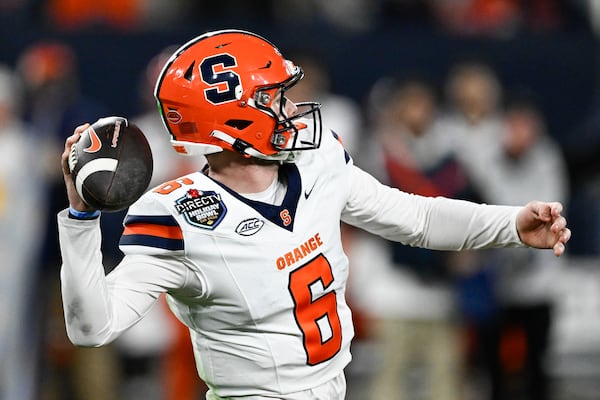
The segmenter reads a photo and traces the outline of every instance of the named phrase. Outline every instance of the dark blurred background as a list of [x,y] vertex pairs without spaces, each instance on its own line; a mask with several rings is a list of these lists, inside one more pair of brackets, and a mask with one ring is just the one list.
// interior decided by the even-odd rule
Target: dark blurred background
[[[36,161],[42,171],[36,171],[42,191],[34,208],[40,213],[39,226],[2,251],[24,249],[33,241],[40,244],[28,250],[34,259],[24,261],[31,273],[23,279],[18,293],[25,298],[1,310],[6,326],[17,326],[25,351],[12,357],[33,360],[23,367],[8,368],[0,351],[0,369],[8,370],[0,381],[0,399],[30,399],[160,398],[157,393],[169,392],[165,387],[193,388],[186,394],[172,394],[171,399],[202,398],[202,385],[182,376],[170,376],[156,364],[165,360],[165,343],[176,343],[177,328],[147,351],[125,343],[120,347],[109,346],[108,353],[94,350],[78,353],[65,340],[58,289],[60,258],[56,242],[55,213],[66,206],[58,164],[61,146],[77,125],[109,114],[136,117],[152,112],[152,80],[160,66],[155,57],[171,46],[178,46],[209,30],[232,28],[254,31],[274,42],[286,56],[312,57],[327,74],[326,89],[356,105],[358,132],[352,139],[353,144],[371,141],[373,89],[385,77],[416,73],[428,80],[442,100],[446,94],[448,75],[457,63],[476,60],[494,69],[507,102],[511,94],[526,95],[535,102],[544,117],[547,133],[555,140],[566,163],[569,187],[566,208],[573,235],[567,251],[574,275],[564,281],[571,295],[583,283],[590,283],[585,298],[561,297],[565,333],[600,327],[600,290],[596,284],[600,237],[600,6],[596,0],[225,0],[0,0],[0,61],[14,76],[14,87],[0,86],[11,104],[12,116],[22,122],[32,143],[45,143]],[[553,399],[599,399],[600,355],[592,338],[589,346],[576,350],[576,364],[563,363],[577,337],[569,335],[552,363],[553,379],[560,383]],[[349,399],[362,399],[361,382],[368,378],[371,357],[362,355],[359,344],[349,373]],[[107,271],[122,257],[116,248],[122,214],[103,216]],[[474,385],[468,398],[486,398],[486,383]],[[16,217],[17,203],[0,208],[3,218]],[[576,365],[584,371],[571,377],[565,365]],[[99,364],[96,377],[80,372]],[[372,339],[359,328],[358,344]],[[356,159],[361,161],[360,144],[351,149]],[[172,365],[184,365],[195,375],[194,366],[174,360]],[[9,244],[10,230],[2,230],[2,240]],[[580,311],[587,321],[573,317]],[[596,355],[582,360],[581,353]],[[95,380],[112,384],[91,385]],[[16,298],[6,290],[5,298]]]

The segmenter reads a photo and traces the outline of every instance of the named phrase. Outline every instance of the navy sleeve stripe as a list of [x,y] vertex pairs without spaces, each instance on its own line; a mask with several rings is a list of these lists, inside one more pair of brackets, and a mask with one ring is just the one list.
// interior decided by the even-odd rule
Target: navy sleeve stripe
[[125,235],[121,237],[119,244],[124,246],[133,245],[152,247],[175,251],[178,250],[184,250],[184,243],[183,239],[172,239],[154,236],[146,235]]
[[129,215],[125,218],[124,225],[133,224],[150,224],[168,226],[178,226],[178,224],[174,217],[169,215],[150,216],[144,215]]

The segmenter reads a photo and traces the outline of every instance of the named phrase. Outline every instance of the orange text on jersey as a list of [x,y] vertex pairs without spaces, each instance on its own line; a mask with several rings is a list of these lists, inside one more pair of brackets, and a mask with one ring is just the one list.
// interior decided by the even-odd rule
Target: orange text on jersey
[[294,248],[292,251],[285,253],[282,257],[277,258],[276,263],[278,269],[281,270],[301,260],[305,257],[309,255],[319,247],[324,244],[321,239],[319,233],[317,233],[309,239],[298,247]]

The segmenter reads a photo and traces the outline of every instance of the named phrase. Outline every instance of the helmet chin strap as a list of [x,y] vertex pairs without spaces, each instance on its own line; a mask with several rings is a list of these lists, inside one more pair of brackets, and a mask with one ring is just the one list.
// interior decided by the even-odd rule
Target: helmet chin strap
[[248,143],[234,137],[224,132],[217,130],[213,130],[210,135],[229,144],[230,144],[233,149],[245,155],[261,159],[288,162],[295,160],[295,153],[291,151],[284,151],[271,155],[266,155],[256,150]]

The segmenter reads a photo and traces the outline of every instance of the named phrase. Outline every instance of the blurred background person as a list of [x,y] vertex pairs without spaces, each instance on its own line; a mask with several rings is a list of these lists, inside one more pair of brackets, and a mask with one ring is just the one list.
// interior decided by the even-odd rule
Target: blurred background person
[[568,29],[575,23],[586,23],[580,19],[581,13],[579,9],[586,6],[584,1],[544,0],[431,0],[427,2],[430,6],[435,19],[448,33],[469,36],[513,37],[522,32],[547,33]]
[[37,263],[41,246],[46,215],[45,192],[46,183],[44,165],[37,161],[49,150],[34,138],[28,127],[20,118],[22,92],[14,72],[8,65],[0,64],[0,258],[0,375],[0,398],[6,400],[34,400],[37,395],[37,363],[39,347],[39,320],[41,316],[39,300],[32,292],[32,288],[37,287]]
[[[488,180],[487,173],[491,167],[490,162],[494,154],[500,151],[500,138],[504,129],[502,104],[503,86],[494,68],[480,59],[472,58],[455,62],[450,65],[443,84],[444,98],[440,120],[440,130],[444,132],[454,155],[466,174],[471,185],[472,200],[482,202],[483,198],[479,188]],[[494,330],[499,311],[498,300],[495,293],[495,261],[490,251],[486,250],[479,252],[462,252],[453,258],[451,268],[456,274],[457,305],[461,325],[463,345],[463,359],[467,378],[465,388],[466,396],[488,396],[490,382],[489,372],[491,360],[488,353],[490,332]]]
[[308,51],[297,51],[288,57],[303,69],[305,76],[289,93],[290,100],[295,102],[310,101],[316,101],[321,103],[321,111],[323,119],[329,128],[339,135],[347,152],[352,156],[356,154],[364,127],[363,111],[357,101],[348,96],[337,93],[332,89],[330,73],[317,53]]
[[[56,214],[67,200],[62,183],[61,170],[54,157],[45,156],[43,151],[38,157],[38,164],[44,169],[47,189],[44,195],[45,206],[41,209],[46,213],[40,220],[46,222],[39,229],[42,248],[38,261],[38,283],[36,296],[43,310],[41,324],[41,344],[40,391],[44,399],[107,399],[116,396],[116,377],[118,369],[111,345],[104,349],[82,349],[69,346],[64,325],[59,283],[56,279],[61,263],[57,240]],[[78,58],[72,48],[64,42],[53,40],[40,40],[32,43],[21,51],[16,62],[18,74],[24,89],[23,115],[25,120],[31,128],[37,147],[51,149],[46,154],[56,153],[70,132],[83,121],[94,121],[107,114],[107,109],[97,101],[83,94],[80,89]],[[106,262],[110,267],[112,253],[107,253]],[[107,241],[111,236],[107,229]]]
[[[85,95],[81,92],[78,60],[74,50],[67,44],[61,41],[44,39],[31,43],[19,53],[16,63],[18,75],[24,88],[23,117],[30,127],[38,142],[46,146],[61,149],[67,134],[82,121],[94,121],[107,113],[106,107],[94,99]],[[53,217],[47,219],[48,224],[45,229],[43,256],[44,269],[53,273],[59,270],[60,260],[56,232],[55,214],[67,199],[62,186],[61,170],[56,165],[55,159],[40,157],[39,162],[43,163],[48,175],[49,185],[47,196],[48,213]]]
[[333,0],[325,2],[310,0],[285,0],[271,2],[271,7],[273,11],[273,15],[282,25],[300,27],[313,24],[328,26],[345,33],[361,33],[373,29],[378,20],[381,5],[380,2],[374,2],[366,0]]
[[[500,305],[496,331],[491,331],[491,387],[493,400],[515,399],[546,400],[551,398],[547,366],[547,355],[557,293],[562,280],[561,269],[564,261],[546,252],[535,253],[529,249],[510,249],[505,253],[493,252],[496,262],[496,284],[494,288]],[[489,179],[481,182],[480,188],[484,201],[515,205],[527,198],[544,199],[555,198],[567,205],[569,201],[566,163],[558,146],[547,132],[545,118],[533,100],[527,96],[518,95],[509,100],[504,117],[504,128],[500,137],[501,148],[490,159],[486,173]]]
[[62,31],[71,31],[75,32],[90,29],[118,30],[124,32],[131,32],[163,28],[182,19],[184,15],[192,10],[193,3],[185,0],[171,0],[167,3],[159,0],[106,0],[102,2],[62,0],[32,1],[36,13],[43,15],[48,21]]
[[460,159],[462,164],[466,166],[471,178],[478,187],[487,180],[487,165],[492,154],[498,151],[500,133],[503,129],[503,123],[501,105],[503,91],[501,83],[494,68],[480,60],[468,60],[455,63],[450,67],[445,83],[445,102],[441,125],[455,147],[454,152]]
[[[463,373],[455,293],[449,253],[414,248],[372,237],[367,234],[358,234],[349,253],[356,281],[350,287],[357,297],[357,303],[367,310],[373,322],[372,339],[376,341],[376,360],[367,398],[374,399],[408,399],[455,400],[463,398]],[[426,79],[411,77],[398,79],[386,78],[376,83],[369,95],[370,115],[372,124],[370,145],[362,146],[358,163],[390,185],[404,191],[426,196],[442,196],[468,199],[472,198],[470,185],[467,176],[455,156],[446,135],[438,126],[438,101],[436,91]],[[360,283],[368,279],[370,291]]]

